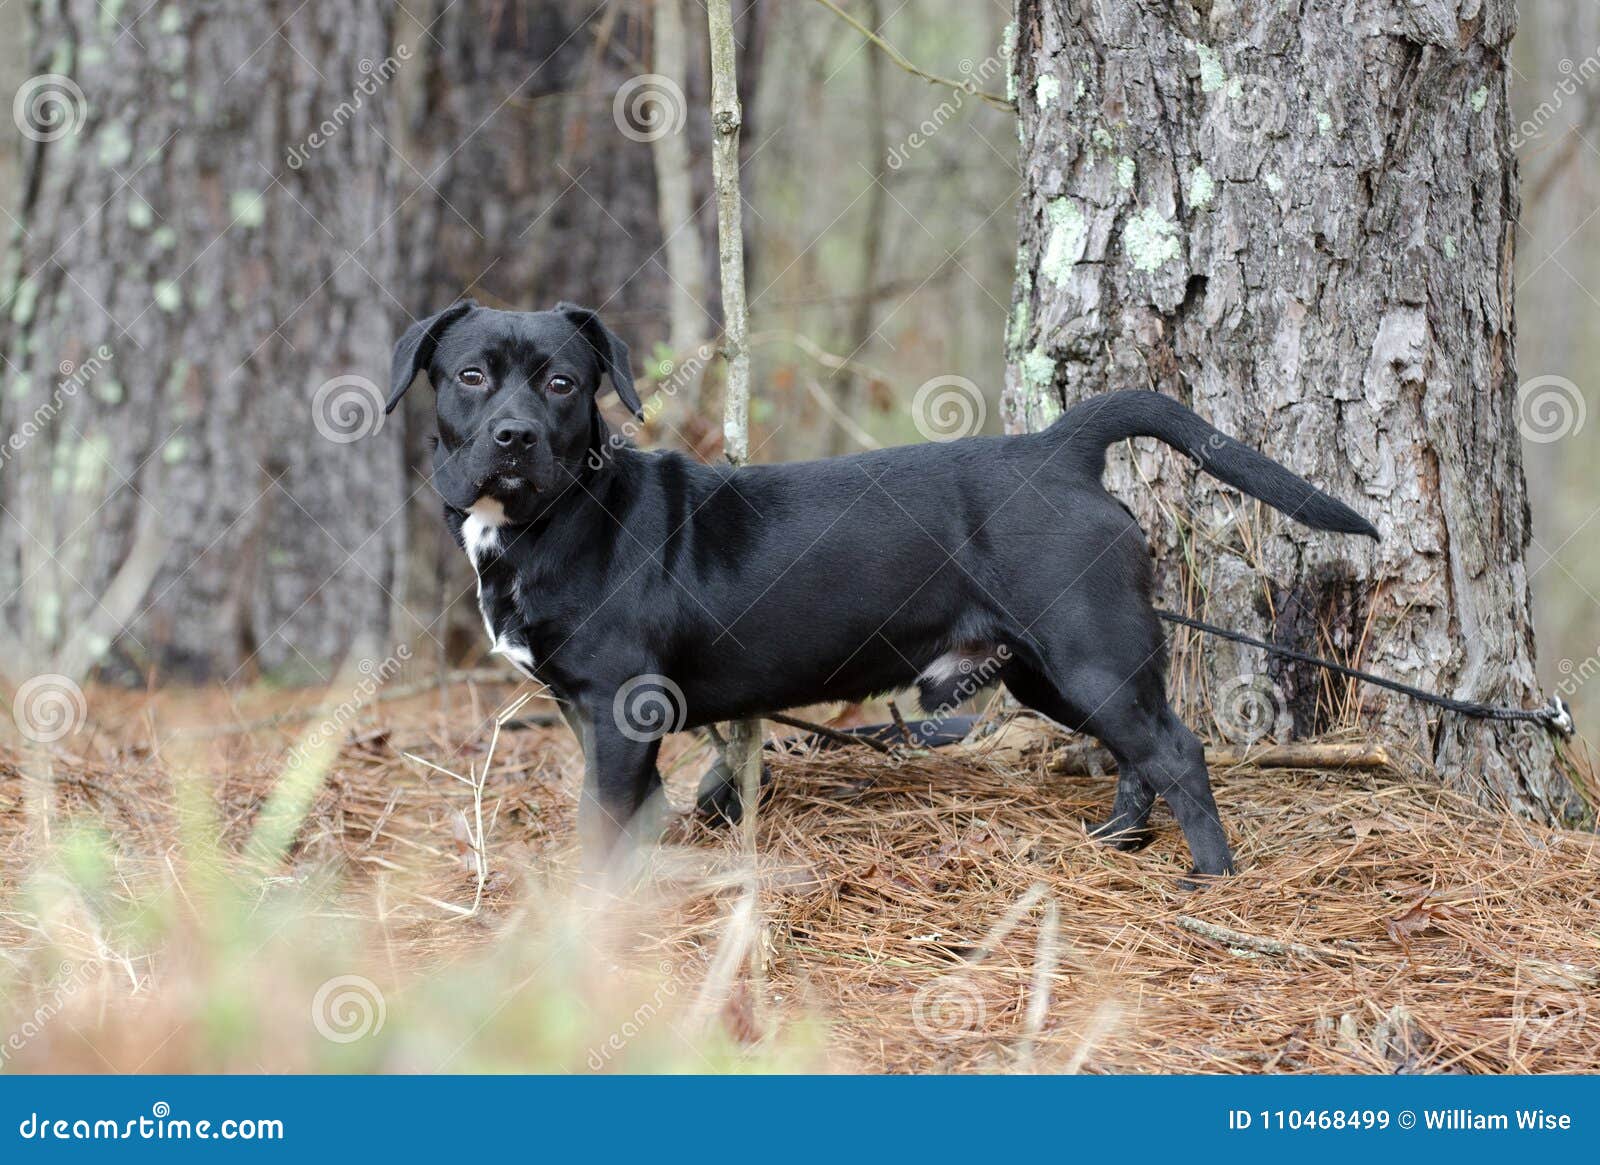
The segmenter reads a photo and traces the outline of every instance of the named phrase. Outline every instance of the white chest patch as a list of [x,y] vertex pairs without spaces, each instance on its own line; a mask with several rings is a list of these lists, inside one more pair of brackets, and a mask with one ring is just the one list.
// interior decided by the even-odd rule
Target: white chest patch
[[469,508],[462,525],[462,535],[466,550],[475,568],[484,552],[501,550],[500,529],[508,520],[503,505],[499,500],[483,496]]
[[524,646],[515,642],[507,635],[500,633],[493,624],[488,604],[484,600],[480,563],[487,553],[503,551],[501,528],[508,522],[503,504],[495,499],[483,497],[470,507],[462,524],[462,538],[478,579],[478,595],[480,612],[491,646],[491,653],[501,655],[528,678],[534,678],[532,653]]
[[536,679],[533,668],[533,658],[530,651],[525,647],[511,642],[503,635],[494,640],[494,645],[491,650],[491,654],[499,654],[508,660],[524,675],[530,679]]

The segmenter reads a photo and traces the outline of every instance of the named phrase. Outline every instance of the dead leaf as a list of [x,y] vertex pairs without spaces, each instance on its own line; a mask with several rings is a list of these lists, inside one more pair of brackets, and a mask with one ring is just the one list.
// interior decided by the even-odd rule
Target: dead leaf
[[1349,828],[1357,839],[1363,839],[1373,833],[1384,832],[1408,832],[1410,828],[1406,824],[1379,817],[1367,817],[1352,820],[1349,824]]
[[1029,755],[1037,752],[1059,740],[1060,732],[1041,720],[1032,717],[1020,716],[1008,721],[991,734],[958,746],[963,750],[1003,766],[1018,766]]
[[746,983],[740,981],[733,988],[721,1011],[722,1022],[729,1035],[740,1044],[748,1047],[759,1042],[762,1035],[756,1016],[754,995]]
[[1420,898],[1404,913],[1394,918],[1385,920],[1385,927],[1392,940],[1403,947],[1408,947],[1408,939],[1427,930],[1437,922],[1448,919],[1451,913],[1447,906],[1426,896]]

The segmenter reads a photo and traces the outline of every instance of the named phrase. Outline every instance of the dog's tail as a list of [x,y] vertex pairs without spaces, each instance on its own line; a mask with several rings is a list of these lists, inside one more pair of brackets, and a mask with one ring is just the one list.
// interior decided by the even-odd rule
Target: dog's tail
[[1064,439],[1082,467],[1097,478],[1103,470],[1105,448],[1118,440],[1139,436],[1154,437],[1190,456],[1207,473],[1313,528],[1379,538],[1377,528],[1346,505],[1326,494],[1265,455],[1220,432],[1178,401],[1153,390],[1128,390],[1095,396],[1069,409],[1051,428]]

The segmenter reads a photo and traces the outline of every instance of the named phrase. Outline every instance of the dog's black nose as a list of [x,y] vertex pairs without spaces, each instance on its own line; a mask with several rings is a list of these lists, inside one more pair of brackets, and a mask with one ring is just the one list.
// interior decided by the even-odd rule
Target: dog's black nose
[[534,426],[527,421],[505,420],[496,424],[493,431],[494,440],[498,445],[516,450],[524,450],[532,447],[536,440],[536,432]]

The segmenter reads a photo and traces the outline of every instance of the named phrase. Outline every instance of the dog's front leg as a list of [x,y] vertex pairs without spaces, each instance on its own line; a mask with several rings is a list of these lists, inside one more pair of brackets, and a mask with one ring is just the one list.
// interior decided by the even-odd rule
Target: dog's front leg
[[566,713],[567,719],[582,744],[585,761],[585,778],[579,806],[579,834],[586,866],[597,871],[614,862],[637,842],[653,840],[660,824],[661,782],[656,766],[660,739],[640,739],[640,734],[623,732],[614,721],[611,699],[597,702],[598,714],[583,704]]

